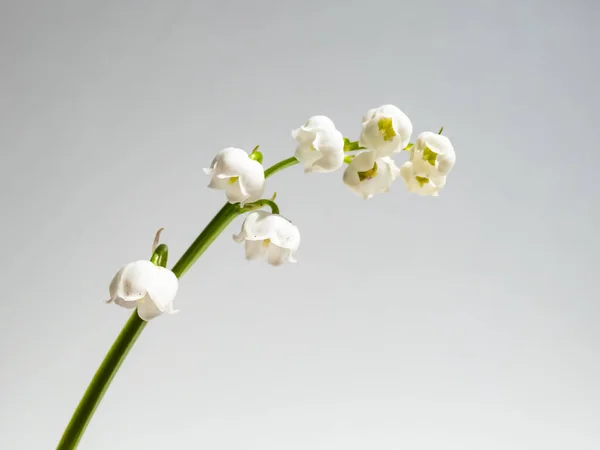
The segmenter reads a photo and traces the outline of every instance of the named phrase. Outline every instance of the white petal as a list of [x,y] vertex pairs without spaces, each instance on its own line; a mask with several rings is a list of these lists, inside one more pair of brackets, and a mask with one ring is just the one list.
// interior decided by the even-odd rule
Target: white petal
[[301,239],[299,229],[289,221],[281,216],[277,215],[271,215],[271,221],[275,223],[273,233],[270,239],[272,244],[277,246],[295,251],[299,247]]
[[335,127],[334,123],[328,118],[324,116],[312,116],[306,124],[292,133],[300,144],[296,150],[295,155],[299,162],[303,164],[306,172],[330,172],[338,169],[343,164],[344,146],[344,141],[343,136]]
[[134,309],[137,305],[138,300],[130,301],[126,301],[120,298],[115,298],[114,303],[124,308],[129,309]]
[[291,252],[289,249],[280,247],[274,244],[270,244],[267,250],[267,259],[268,263],[274,266],[279,266],[283,264],[288,258]]
[[324,153],[321,158],[316,161],[311,169],[316,172],[327,173],[332,172],[338,169],[343,165],[344,161],[344,156],[343,152],[338,153]]
[[125,266],[124,266],[116,273],[111,282],[109,286],[109,291],[110,299],[107,301],[110,302],[114,300],[118,297],[118,289],[123,272],[125,268]]
[[145,301],[149,300],[154,303],[157,309],[162,312],[166,311],[173,302],[178,289],[178,280],[173,272],[165,268],[159,266],[155,266],[155,271],[148,287],[148,293],[145,299]]
[[212,166],[217,177],[222,178],[227,178],[241,176],[244,172],[250,160],[248,153],[241,149],[232,147],[230,147],[220,151],[215,158]]
[[240,232],[241,233],[235,234],[233,236],[233,240],[238,243],[239,243],[243,242],[246,238],[246,233],[243,226]]
[[163,312],[157,306],[154,302],[147,297],[145,297],[137,302],[137,312],[139,317],[144,321],[148,321],[162,314]]
[[242,191],[240,183],[240,178],[233,183],[227,182],[227,187],[226,185],[225,191],[227,199],[230,203],[242,203],[248,198],[248,194],[243,192]]
[[297,140],[300,145],[311,145],[316,135],[316,131],[306,129],[302,127],[292,131],[292,137]]
[[431,132],[423,132],[418,136],[415,146],[415,150],[421,155],[425,148],[427,147],[437,154],[435,166],[438,172],[443,175],[447,175],[454,166],[456,159],[455,151],[451,142],[446,136]]
[[265,225],[263,219],[271,214],[262,210],[256,210],[258,211],[253,211],[247,214],[242,226],[242,230],[240,234],[244,234],[246,240],[258,240],[262,241],[270,238],[270,227]]
[[315,162],[319,160],[322,156],[321,152],[320,152],[313,148],[311,143],[311,146],[306,145],[302,145],[297,148],[294,155],[299,162],[303,165],[305,169],[311,169]]
[[290,250],[290,252],[288,258],[288,262],[292,263],[296,263],[297,261],[297,260],[294,256],[294,252]]
[[[389,157],[375,158],[375,153],[368,151],[360,154],[355,158],[346,170],[344,174],[344,182],[352,189],[354,193],[366,199],[370,198],[375,194],[388,192],[394,179],[399,175],[400,171],[396,166],[393,160]],[[357,165],[361,168],[360,172],[372,169],[376,163],[378,169],[372,178],[360,180],[357,170],[353,166]]]
[[400,170],[392,159],[388,157],[382,157],[381,160],[388,166],[390,170],[390,174],[392,178],[392,181],[396,179],[400,174]]
[[111,290],[115,295],[110,294],[112,298],[117,297],[127,301],[138,300],[146,295],[147,289],[155,267],[149,260],[141,260],[129,264],[122,268],[117,274],[111,283]]
[[267,248],[264,244],[264,241],[260,240],[255,241],[247,240],[245,242],[245,253],[246,259],[251,260],[255,260],[263,258],[266,252]]
[[246,166],[243,173],[240,174],[239,181],[241,191],[247,195],[247,201],[256,201],[262,196],[265,186],[265,181],[264,170],[261,164],[258,161],[250,160]]
[[299,130],[306,131],[331,130],[336,129],[334,122],[330,118],[326,116],[321,115],[317,115],[309,118],[307,122]]
[[441,176],[439,177],[431,178],[431,182],[435,185],[438,190],[439,190],[445,186],[447,177],[445,176]]
[[[363,119],[363,127],[359,141],[360,145],[377,152],[379,156],[390,156],[392,153],[400,151],[409,143],[413,128],[410,119],[400,109],[393,105],[382,105],[384,106],[370,110]],[[379,121],[384,118],[391,119],[392,127],[396,135],[390,140],[385,140],[379,129]]]
[[393,179],[390,168],[390,167],[380,161],[379,161],[377,173],[373,178],[363,180],[359,188],[362,194],[370,198],[375,194],[389,192]]
[[350,164],[356,171],[361,172],[367,171],[373,169],[375,163],[377,158],[377,153],[370,151],[364,151],[357,155]]
[[335,130],[322,131],[318,132],[315,138],[313,145],[316,149],[324,153],[344,153],[344,143],[343,136],[340,131],[333,129]]
[[242,227],[246,240],[259,241],[263,241],[269,239],[276,245],[294,250],[297,249],[300,243],[300,234],[298,228],[285,218],[279,215],[260,210],[249,212]]
[[229,187],[230,183],[228,178],[218,178],[217,176],[213,176],[210,181],[208,185],[208,187],[214,189],[225,190]]
[[358,171],[351,165],[349,165],[345,170],[343,176],[343,182],[347,185],[351,187],[355,187],[359,185],[360,183],[360,178],[358,174]]
[[409,183],[413,175],[413,166],[412,162],[408,161],[401,165],[400,170],[400,174],[401,176],[407,184]]
[[377,108],[373,108],[368,111],[362,119],[363,124],[369,121],[374,117],[377,112]]

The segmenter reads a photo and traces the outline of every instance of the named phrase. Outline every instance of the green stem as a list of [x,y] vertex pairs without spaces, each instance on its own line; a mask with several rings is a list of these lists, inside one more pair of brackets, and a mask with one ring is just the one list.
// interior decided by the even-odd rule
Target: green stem
[[264,206],[269,206],[271,210],[272,214],[281,214],[278,205],[274,201],[267,199],[261,199],[255,202],[247,204],[242,208],[242,213],[251,211],[262,208]]
[[[134,311],[111,347],[89,385],[75,411],[58,445],[57,450],[72,450],[76,448],[89,422],[115,375],[147,323],[138,317],[137,311]],[[231,221],[243,211],[237,204],[226,203],[175,265],[172,270],[179,279],[186,272]],[[167,246],[160,245],[151,259],[160,265],[166,265]]]
[[234,204],[226,203],[205,228],[173,267],[171,270],[179,278],[184,275],[187,271],[197,260],[222,231],[228,226],[235,217],[242,213],[242,211],[238,204]]
[[[61,438],[56,450],[72,450],[76,448],[80,441],[87,426],[115,375],[147,323],[138,317],[137,311],[134,311],[111,347],[87,388]],[[222,231],[228,226],[235,217],[249,210],[246,207],[242,208],[237,204],[226,203],[172,268],[173,273],[179,278],[184,275]],[[272,166],[265,171],[265,178],[288,167],[295,165],[299,162],[294,156]],[[166,266],[168,251],[165,245],[159,245],[151,259],[156,265]],[[270,200],[262,199],[254,203],[255,207],[270,206],[274,214],[279,212],[276,204]]]
[[265,170],[265,178],[268,178],[274,174],[288,167],[298,164],[300,162],[294,157],[292,157],[281,161],[277,163]]
[[89,385],[75,411],[58,445],[56,450],[71,450],[76,448],[91,418],[115,375],[125,358],[147,323],[138,317],[137,311],[134,311],[111,347]]

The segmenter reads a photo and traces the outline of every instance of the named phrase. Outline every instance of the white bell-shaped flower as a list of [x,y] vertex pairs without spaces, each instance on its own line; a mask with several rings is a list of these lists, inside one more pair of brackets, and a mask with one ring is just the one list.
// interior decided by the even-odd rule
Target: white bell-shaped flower
[[367,200],[377,193],[389,192],[392,182],[399,176],[399,170],[392,159],[389,157],[378,157],[376,153],[372,151],[366,151],[358,154],[350,163],[344,172],[343,181],[347,185],[358,195]]
[[432,167],[434,167],[440,175],[448,175],[456,161],[456,155],[452,143],[446,136],[428,131],[420,134],[415,144],[411,149],[411,153],[415,153],[421,152],[422,159],[428,161]]
[[274,266],[278,266],[284,263],[285,261],[296,262],[294,255],[298,248],[300,243],[300,233],[297,227],[288,220],[280,215],[276,214],[272,214],[261,210],[257,210],[249,213],[246,217],[239,234],[232,236],[237,243],[245,242],[245,247],[246,259],[251,260],[260,259],[266,257],[268,263]]
[[305,124],[292,132],[292,137],[298,141],[298,146],[295,152],[295,156],[304,167],[306,173],[313,172],[331,172],[337,170],[342,166],[344,157],[344,141],[342,133],[336,129],[335,125],[332,120],[325,116],[318,115],[310,117]]
[[220,151],[213,160],[210,168],[204,170],[206,174],[211,176],[211,180],[208,186],[209,188],[225,190],[226,196],[230,203],[239,203],[243,206],[246,202],[252,202],[260,199],[264,191],[265,185],[265,180],[264,171],[261,163],[250,158],[247,152],[241,149],[230,147]]
[[448,174],[452,169],[456,161],[456,157],[454,149],[449,139],[445,136],[430,132],[424,132],[418,138],[415,144],[410,150],[410,159],[400,167],[400,173],[407,186],[409,191],[422,195],[437,196],[446,183],[446,178]]
[[413,128],[412,124],[407,115],[394,105],[385,105],[370,110],[363,118],[362,130],[359,141],[359,145],[375,152],[380,156],[390,156],[392,153],[402,151],[409,143]]
[[172,314],[178,312],[173,307],[173,302],[178,289],[178,280],[173,272],[165,268],[158,266],[147,260],[141,260],[128,264],[119,270],[111,282],[109,288],[110,299],[106,302],[111,302],[128,309],[136,308],[140,318],[147,321],[164,313]]

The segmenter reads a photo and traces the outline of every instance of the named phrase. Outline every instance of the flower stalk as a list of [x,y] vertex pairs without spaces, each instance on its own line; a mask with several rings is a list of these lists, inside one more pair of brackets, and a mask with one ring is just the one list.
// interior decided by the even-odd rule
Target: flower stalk
[[[265,180],[280,171],[299,163],[303,165],[305,173],[317,172],[324,173],[336,171],[347,163],[342,180],[354,193],[365,199],[389,191],[394,180],[401,175],[409,191],[420,195],[437,196],[456,160],[454,149],[449,139],[440,133],[422,132],[414,145],[410,143],[413,127],[409,118],[395,105],[384,105],[370,110],[362,119],[362,129],[358,142],[344,137],[327,116],[313,116],[302,126],[291,132],[298,143],[294,156],[281,161],[265,170],[262,165],[263,156],[256,146],[250,153],[242,149],[229,147],[218,152],[211,164],[204,172],[210,176],[209,188],[224,191],[227,201],[169,272],[166,268],[168,256],[168,246],[159,243],[161,229],[157,232],[152,249],[152,259],[136,261],[123,266],[115,276],[109,287],[111,298],[108,302],[126,308],[136,308],[111,347],[90,383],[68,425],[57,448],[61,450],[75,449],[103,396],[124,360],[149,320],[164,313],[174,314],[173,301],[177,292],[179,278],[186,273],[220,234],[237,216],[248,213],[239,233],[232,238],[244,246],[247,260],[264,259],[273,266],[295,261],[294,255],[300,244],[300,230],[280,213],[274,197],[264,200]],[[398,169],[391,155],[407,150],[410,158]],[[266,206],[272,209],[270,213],[260,210]]]
[[[78,405],[57,446],[57,450],[71,450],[76,449],[94,413],[118,370],[148,322],[141,319],[135,310],[117,337],[95,374]],[[171,270],[179,279],[186,273],[227,226],[239,215],[249,211],[258,209],[264,206],[269,206],[274,214],[279,214],[279,209],[274,201],[266,199],[262,199],[242,207],[238,204],[226,203],[209,223],[172,268]],[[168,249],[166,245],[155,242],[155,250],[151,258],[151,262],[162,267],[167,267]],[[265,178],[273,174],[298,163],[297,158],[293,157],[277,163],[265,171]]]

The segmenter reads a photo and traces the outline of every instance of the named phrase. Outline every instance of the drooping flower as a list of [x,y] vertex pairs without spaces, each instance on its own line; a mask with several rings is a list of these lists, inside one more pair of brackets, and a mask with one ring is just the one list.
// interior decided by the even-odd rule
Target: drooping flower
[[359,141],[360,146],[376,152],[380,156],[390,156],[392,153],[401,151],[408,145],[413,129],[412,123],[406,114],[394,105],[384,105],[377,108],[371,109],[363,118],[362,130]]
[[344,173],[343,179],[344,183],[350,187],[353,192],[365,199],[369,199],[375,194],[389,191],[392,183],[399,174],[399,170],[392,159],[389,157],[378,157],[376,153],[372,151],[365,151],[358,154],[349,164]]
[[239,234],[232,236],[237,243],[245,242],[245,247],[246,259],[251,260],[261,259],[266,257],[268,263],[274,266],[278,266],[284,263],[285,261],[296,262],[294,255],[298,248],[300,243],[300,234],[298,228],[285,218],[278,214],[273,214],[260,210],[249,212],[246,217]]
[[173,308],[173,301],[178,289],[178,280],[174,273],[165,268],[158,266],[147,260],[140,260],[126,265],[119,270],[111,282],[109,288],[110,299],[106,303],[113,302],[122,307],[129,309],[136,308],[140,318],[147,321],[164,313],[171,314],[179,312]]
[[265,182],[264,171],[261,163],[250,158],[247,152],[238,148],[229,147],[220,151],[213,160],[210,168],[204,170],[206,174],[211,176],[211,180],[208,186],[209,188],[225,190],[226,196],[230,203],[239,203],[243,206],[246,202],[252,202],[257,200],[262,196],[265,186]]
[[325,116],[318,115],[310,117],[304,125],[292,132],[292,137],[298,141],[298,146],[295,152],[295,156],[304,167],[306,173],[313,172],[331,172],[340,168],[343,164],[344,152],[344,141],[342,133],[336,129],[335,125],[332,120]]
[[409,191],[422,195],[437,196],[446,183],[446,178],[454,166],[456,159],[455,151],[449,139],[445,136],[431,132],[423,132],[418,138],[415,144],[410,150],[410,159],[400,167],[400,173],[407,186]]

